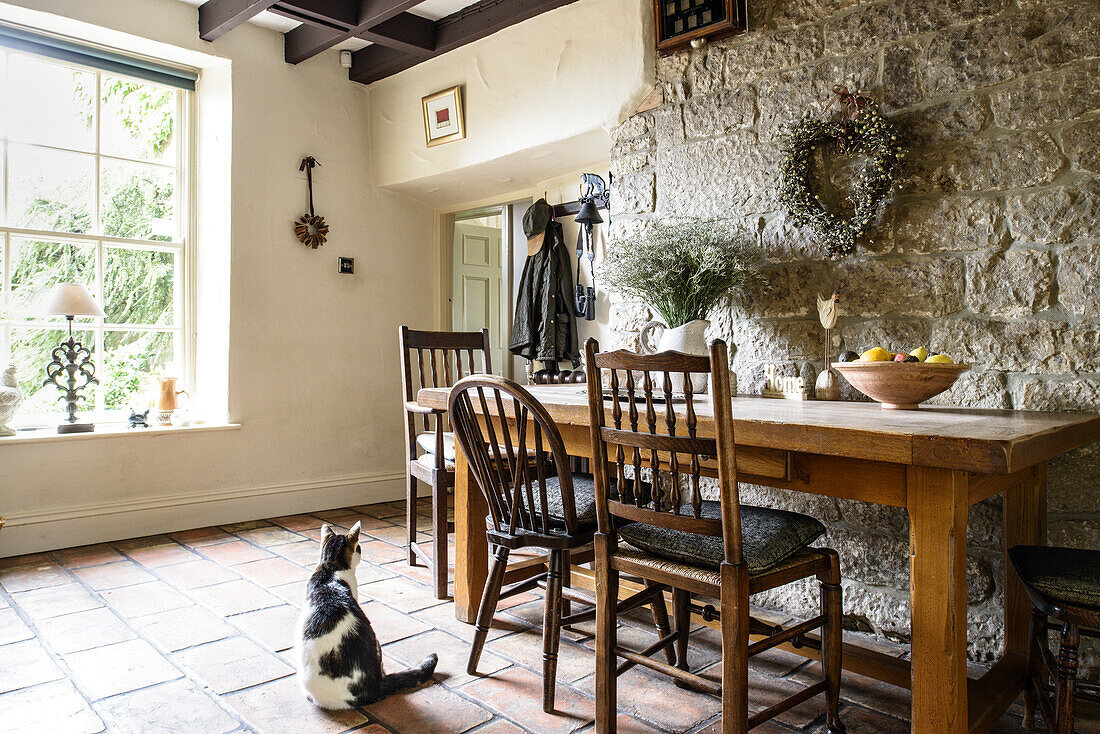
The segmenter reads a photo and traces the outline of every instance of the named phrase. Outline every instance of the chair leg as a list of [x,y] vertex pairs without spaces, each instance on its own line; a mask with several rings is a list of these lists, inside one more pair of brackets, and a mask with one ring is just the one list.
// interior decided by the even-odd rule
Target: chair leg
[[[563,588],[572,588],[570,551],[566,550],[562,552],[562,584]],[[562,598],[560,609],[561,616],[567,616],[573,611],[569,599]]]
[[690,593],[684,589],[673,588],[673,620],[677,634],[676,645],[676,664],[679,669],[689,671],[688,658],[688,651],[691,626],[690,605]]
[[748,654],[749,628],[747,572],[744,567],[723,563],[721,567],[721,621],[722,643],[722,734],[748,734]]
[[827,716],[826,722],[829,732],[836,734],[842,734],[846,729],[839,717],[843,649],[842,626],[843,608],[838,559],[835,553],[830,553],[830,564],[825,577],[821,579],[821,600],[822,614],[826,616],[826,624],[822,632],[822,667],[827,687],[826,694]]
[[598,532],[594,538],[597,580],[596,671],[595,731],[599,734],[617,734],[617,696],[616,692],[617,676],[616,634],[619,573],[609,566],[609,538]]
[[418,566],[418,559],[412,547],[416,540],[417,528],[417,479],[407,470],[406,495],[407,563],[411,566]]
[[563,560],[561,551],[550,551],[548,561],[548,571],[546,583],[543,635],[543,709],[550,714],[554,711],[560,628],[562,593],[562,572]]
[[432,488],[433,495],[432,502],[433,524],[433,552],[432,567],[434,582],[434,590],[436,599],[448,599],[447,588],[449,575],[448,560],[448,539],[449,535],[448,524],[448,494],[446,486],[441,482],[437,476]]
[[1042,672],[1042,656],[1039,645],[1046,645],[1046,637],[1047,619],[1046,614],[1037,609],[1033,608],[1030,622],[1027,649],[1027,681],[1024,692],[1024,710],[1023,725],[1025,729],[1034,730],[1036,725],[1035,716],[1038,702],[1037,695],[1046,695],[1046,691],[1041,687],[1045,684]]
[[[662,594],[655,598],[651,606],[654,622],[659,638],[664,638],[670,634],[670,627],[667,607],[662,591]],[[673,646],[665,647],[665,651],[667,662],[671,665],[675,665],[677,658]],[[646,580],[645,584],[648,590],[658,586],[657,583]]]
[[475,632],[467,667],[467,674],[472,675],[477,675],[476,668],[494,618],[504,580],[509,553],[508,549],[504,547],[497,547],[494,554],[477,616],[475,627]]
[[1063,627],[1056,676],[1056,723],[1051,727],[1053,734],[1071,734],[1073,728],[1078,660],[1079,631],[1076,624],[1065,623]]

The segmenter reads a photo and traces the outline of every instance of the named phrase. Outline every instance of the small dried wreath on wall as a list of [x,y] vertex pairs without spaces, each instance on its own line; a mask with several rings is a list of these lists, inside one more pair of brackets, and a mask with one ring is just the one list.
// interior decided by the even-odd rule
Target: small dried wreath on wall
[[[838,85],[832,89],[836,96],[830,104],[838,100],[845,111],[843,119],[836,121],[813,119],[804,120],[794,127],[784,148],[780,169],[781,179],[779,198],[797,226],[810,226],[823,241],[830,256],[843,256],[855,251],[857,241],[879,214],[898,176],[905,153],[898,141],[898,131],[883,115],[872,99],[863,93],[850,93],[847,88]],[[853,208],[852,216],[846,218],[826,207],[814,186],[813,155],[819,146],[826,152],[867,156],[869,160],[859,175],[850,198]]]
[[299,170],[305,170],[307,174],[307,183],[309,199],[309,213],[302,216],[294,224],[294,231],[296,236],[303,245],[316,249],[326,242],[329,227],[325,222],[324,218],[315,214],[313,201],[312,172],[313,168],[320,165],[313,156],[302,159]]

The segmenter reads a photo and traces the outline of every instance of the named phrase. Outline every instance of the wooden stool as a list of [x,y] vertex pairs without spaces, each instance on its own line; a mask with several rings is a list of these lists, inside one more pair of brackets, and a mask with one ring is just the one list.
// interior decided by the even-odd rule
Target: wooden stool
[[[1036,706],[1053,734],[1069,734],[1073,731],[1075,702],[1078,694],[1091,700],[1100,700],[1100,686],[1077,681],[1079,639],[1081,635],[1100,638],[1100,551],[1040,546],[1015,546],[1009,552],[1011,562],[1024,585],[1033,606],[1028,648],[1028,685],[1025,691],[1025,727],[1034,729]],[[1059,653],[1056,658],[1048,646],[1048,627],[1050,617],[1062,624]],[[1048,678],[1054,678],[1053,688],[1048,683]]]

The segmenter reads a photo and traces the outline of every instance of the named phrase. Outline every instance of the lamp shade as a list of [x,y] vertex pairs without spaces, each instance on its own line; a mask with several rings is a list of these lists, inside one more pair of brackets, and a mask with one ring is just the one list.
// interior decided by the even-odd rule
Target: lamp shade
[[39,312],[44,315],[87,316],[105,317],[105,313],[84,285],[62,283],[54,286],[47,293],[40,303]]

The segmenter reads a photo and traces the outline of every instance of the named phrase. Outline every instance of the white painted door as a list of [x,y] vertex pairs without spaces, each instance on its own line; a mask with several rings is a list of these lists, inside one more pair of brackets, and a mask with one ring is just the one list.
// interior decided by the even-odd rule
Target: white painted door
[[489,330],[493,371],[498,374],[505,374],[510,360],[506,360],[508,335],[502,321],[502,229],[456,221],[454,238],[452,284],[452,322],[454,330],[461,331]]

